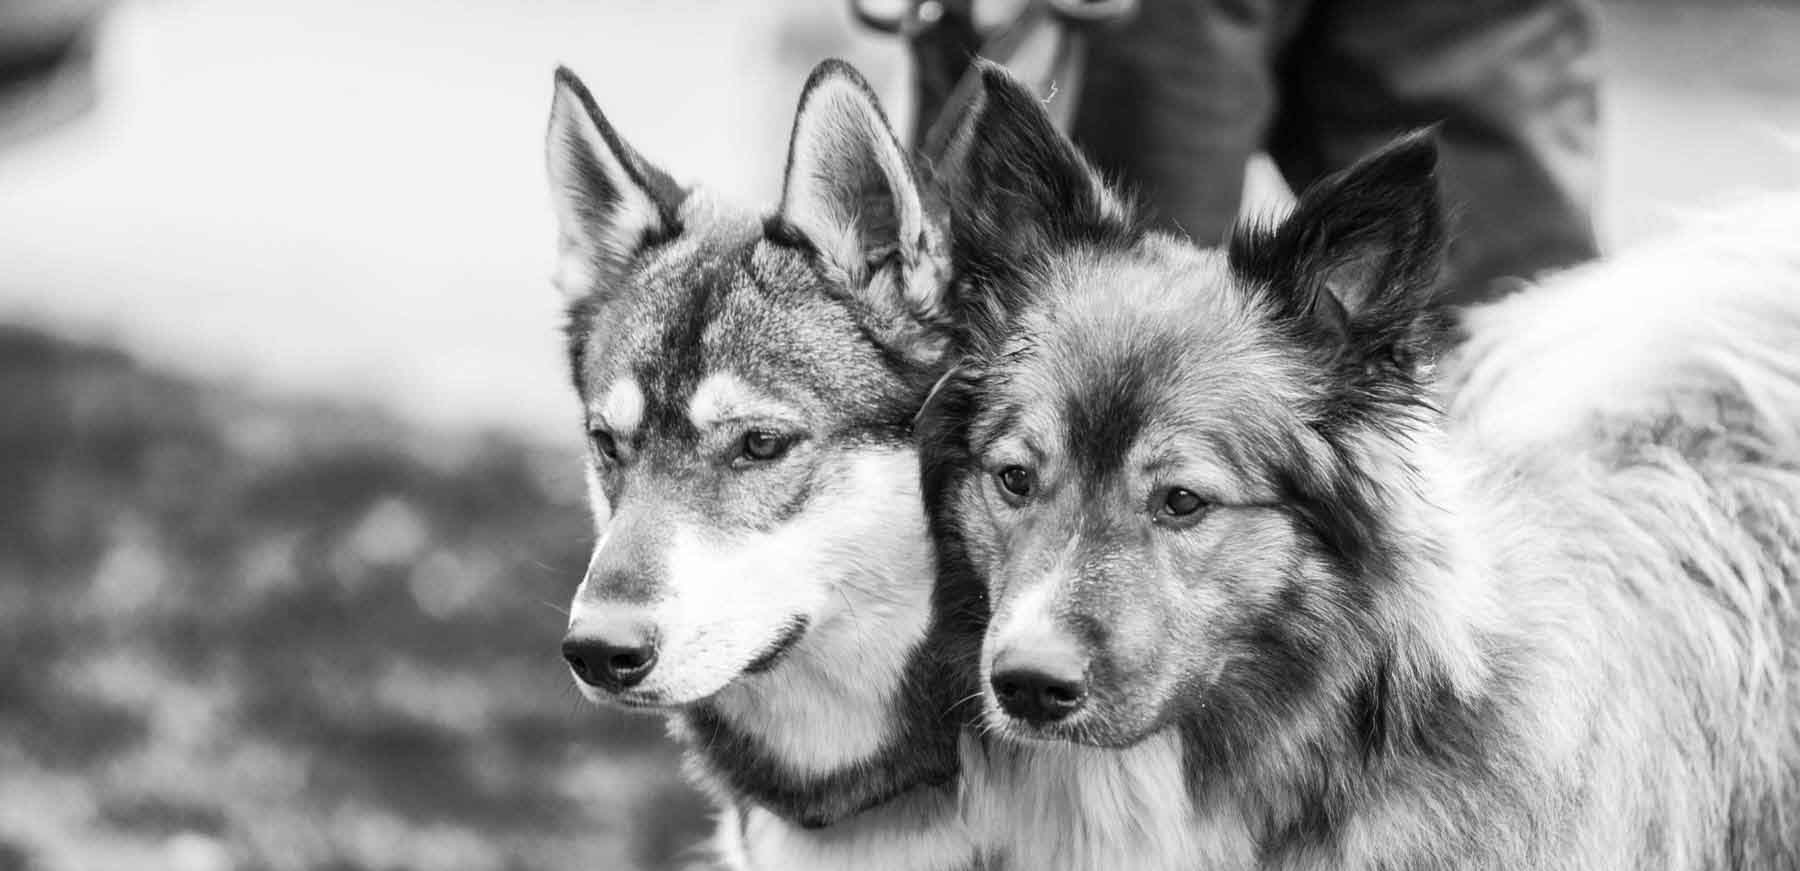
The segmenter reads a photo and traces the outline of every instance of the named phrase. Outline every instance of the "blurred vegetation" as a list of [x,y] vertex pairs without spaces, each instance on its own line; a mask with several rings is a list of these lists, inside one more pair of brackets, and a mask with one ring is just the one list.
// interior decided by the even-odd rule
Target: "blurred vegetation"
[[0,871],[79,869],[652,869],[677,865],[704,834],[706,804],[678,780],[676,759],[659,719],[591,709],[576,696],[556,653],[566,602],[592,539],[575,458],[492,435],[417,431],[369,410],[264,399],[145,371],[120,354],[0,326]]

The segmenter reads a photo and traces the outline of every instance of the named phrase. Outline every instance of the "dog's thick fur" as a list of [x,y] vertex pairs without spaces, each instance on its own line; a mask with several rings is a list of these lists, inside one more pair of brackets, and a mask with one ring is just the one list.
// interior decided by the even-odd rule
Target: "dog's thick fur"
[[1467,319],[1468,342],[1447,359],[1428,304],[1443,239],[1430,138],[1414,135],[1303,194],[1293,215],[1273,226],[1242,228],[1224,252],[1144,231],[1012,80],[991,67],[951,183],[956,257],[990,310],[970,323],[969,352],[926,409],[925,488],[940,538],[942,601],[986,615],[981,683],[999,652],[1055,632],[1086,655],[1086,702],[1066,720],[1036,724],[1008,716],[988,689],[982,726],[965,751],[966,812],[979,828],[1016,827],[1008,867],[1075,869],[1800,868],[1800,510],[1800,198],[1776,199],[1701,232],[1566,274]]
[[949,712],[972,691],[945,660],[932,619],[933,557],[919,492],[912,420],[945,365],[948,254],[940,219],[862,78],[842,63],[826,62],[809,79],[796,116],[782,202],[770,217],[737,210],[676,184],[624,142],[574,75],[559,71],[549,136],[549,164],[560,245],[556,283],[569,301],[568,351],[590,441],[589,479],[599,541],[570,611],[570,643],[606,641],[608,632],[644,631],[657,641],[656,663],[640,683],[606,689],[577,682],[593,700],[668,712],[697,778],[721,798],[720,859],[735,869],[956,869],[974,856],[955,810],[958,723]]

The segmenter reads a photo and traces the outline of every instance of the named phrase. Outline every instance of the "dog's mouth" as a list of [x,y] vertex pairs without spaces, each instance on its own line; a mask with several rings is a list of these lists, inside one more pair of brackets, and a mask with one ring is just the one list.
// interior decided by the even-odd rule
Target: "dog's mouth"
[[789,620],[778,636],[743,669],[743,674],[761,674],[773,669],[798,643],[808,630],[810,621],[804,616],[795,616]]
[[632,691],[610,695],[605,699],[606,703],[634,709],[662,709],[670,707],[659,695]]
[[1047,723],[1036,723],[1001,712],[996,704],[987,715],[988,733],[1009,741],[1024,743],[1040,742],[1051,743],[1087,743],[1079,739],[1078,734],[1080,730],[1067,721]]
[[1110,750],[1127,749],[1156,734],[1162,727],[1158,725],[1127,725],[1116,720],[1117,711],[1085,709],[1059,721],[1033,722],[1006,712],[989,696],[986,702],[983,717],[984,732],[1002,740],[1020,744],[1048,743],[1053,744],[1068,744]]

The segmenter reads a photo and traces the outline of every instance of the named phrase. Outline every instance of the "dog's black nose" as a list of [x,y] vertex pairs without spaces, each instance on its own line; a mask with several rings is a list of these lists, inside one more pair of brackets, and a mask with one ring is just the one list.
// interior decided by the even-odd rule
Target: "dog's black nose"
[[646,626],[611,627],[604,635],[587,632],[571,632],[562,643],[562,655],[577,678],[588,685],[611,692],[617,692],[637,685],[653,670],[657,657],[657,649],[653,634]]
[[1011,655],[997,658],[990,683],[1002,709],[1008,714],[1034,724],[1050,723],[1066,718],[1081,708],[1087,699],[1088,691],[1081,663],[1064,657]]

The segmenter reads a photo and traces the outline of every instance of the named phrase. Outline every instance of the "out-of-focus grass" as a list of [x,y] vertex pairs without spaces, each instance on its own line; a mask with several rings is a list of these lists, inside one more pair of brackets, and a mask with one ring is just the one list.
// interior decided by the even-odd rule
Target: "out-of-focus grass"
[[564,604],[591,540],[574,459],[500,437],[418,431],[364,409],[270,401],[146,372],[121,355],[0,326],[0,869],[593,869],[670,867],[703,835],[705,804],[683,784],[658,720],[593,710],[576,698],[556,655]]

